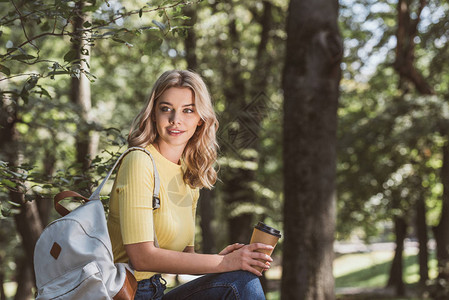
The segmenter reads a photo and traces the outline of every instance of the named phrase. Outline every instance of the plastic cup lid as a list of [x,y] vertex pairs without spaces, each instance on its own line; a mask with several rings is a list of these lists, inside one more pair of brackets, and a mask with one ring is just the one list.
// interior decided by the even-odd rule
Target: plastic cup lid
[[281,237],[281,235],[280,231],[271,227],[267,225],[262,222],[258,222],[258,224],[254,227],[259,230],[275,236],[279,238]]

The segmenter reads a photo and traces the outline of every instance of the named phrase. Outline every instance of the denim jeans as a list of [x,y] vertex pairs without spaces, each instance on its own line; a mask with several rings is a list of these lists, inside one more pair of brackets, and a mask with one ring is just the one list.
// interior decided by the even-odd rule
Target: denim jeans
[[255,275],[249,272],[243,271],[235,271],[226,273],[208,274],[177,287],[164,295],[165,285],[161,280],[165,282],[158,274],[151,278],[139,282],[138,289],[135,299],[142,300],[148,300],[152,299],[157,300],[161,299],[166,300],[213,300],[217,299],[230,300],[264,300],[265,298],[260,282],[259,278]]
[[164,294],[164,290],[166,289],[166,281],[162,278],[160,274],[156,274],[150,278],[139,281],[136,294],[134,300],[160,300]]

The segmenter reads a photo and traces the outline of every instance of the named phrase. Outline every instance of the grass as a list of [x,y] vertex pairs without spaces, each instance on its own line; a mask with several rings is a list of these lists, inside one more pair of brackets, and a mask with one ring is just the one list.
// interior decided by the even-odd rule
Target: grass
[[[352,287],[367,288],[379,288],[383,287],[387,284],[391,262],[394,253],[387,251],[374,252],[355,254],[349,254],[338,257],[334,262],[334,272],[336,288]],[[404,282],[408,285],[413,285],[419,283],[419,271],[418,258],[416,253],[405,254],[403,261],[404,267]],[[429,275],[431,278],[435,278],[437,274],[437,262],[433,256],[429,262],[429,266],[430,270]]]
[[[347,254],[339,256],[334,260],[334,273],[337,299],[344,300],[379,299],[379,296],[373,296],[370,292],[374,289],[383,289],[388,281],[389,271],[394,253],[390,251],[376,251],[374,252]],[[409,252],[404,254],[404,281],[409,288],[413,288],[419,282],[419,270],[417,253]],[[276,300],[280,299],[279,290],[279,283],[282,271],[280,266],[277,263],[273,268],[266,273],[267,279],[272,282],[271,289],[266,296],[267,300]],[[429,274],[430,278],[435,278],[437,274],[437,262],[432,255],[429,264]],[[14,294],[16,286],[13,282],[5,283],[5,288],[8,298]],[[419,299],[410,297],[406,298],[382,297],[382,299],[398,300],[401,299]],[[353,292],[347,293],[348,290],[358,290],[356,294]]]
[[[381,299],[377,291],[385,289],[389,276],[389,272],[394,253],[391,251],[376,251],[374,252],[346,254],[338,257],[334,260],[334,274],[337,299],[346,300]],[[419,281],[419,269],[417,253],[411,252],[406,252],[403,259],[404,269],[404,281],[409,289],[413,289]],[[434,279],[437,275],[437,263],[433,255],[429,262],[429,277]],[[280,300],[279,289],[267,292],[267,300]],[[415,297],[401,298],[385,295],[382,299],[396,300],[403,299],[403,300],[420,299]]]

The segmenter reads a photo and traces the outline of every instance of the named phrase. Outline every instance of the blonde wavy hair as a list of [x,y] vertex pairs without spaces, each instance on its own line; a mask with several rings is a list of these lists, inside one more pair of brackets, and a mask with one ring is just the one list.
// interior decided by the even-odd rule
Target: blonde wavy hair
[[217,171],[213,168],[217,158],[217,152],[218,146],[216,138],[216,134],[219,124],[213,108],[210,95],[206,86],[201,76],[189,70],[171,70],[163,73],[154,84],[150,97],[146,104],[133,121],[128,139],[128,143],[129,147],[145,147],[154,142],[158,136],[156,125],[153,117],[155,104],[160,96],[168,89],[174,87],[188,87],[193,91],[195,107],[204,124],[197,127],[196,131],[187,144],[183,154],[183,160],[186,166],[186,170],[184,173],[184,181],[193,188],[200,188],[204,187],[211,189],[217,178]]

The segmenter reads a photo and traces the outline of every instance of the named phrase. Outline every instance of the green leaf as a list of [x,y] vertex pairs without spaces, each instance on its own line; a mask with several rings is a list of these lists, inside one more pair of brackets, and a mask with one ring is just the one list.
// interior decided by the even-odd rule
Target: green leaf
[[40,85],[38,85],[36,86],[40,88],[40,90],[35,92],[36,93],[41,95],[42,96],[40,97],[45,96],[51,99],[52,98],[48,91]]
[[92,24],[88,21],[86,21],[83,25],[84,28],[88,28],[92,26]]
[[163,41],[164,40],[158,37],[152,37],[146,44],[146,48],[151,52],[156,51],[154,50],[159,50],[161,45],[162,45]]
[[10,76],[10,69],[5,66],[0,64],[0,72],[4,73],[5,75]]
[[126,43],[127,42],[119,38],[115,37],[113,37],[112,40],[116,42],[122,43]]
[[76,50],[72,49],[64,55],[64,61],[70,62],[76,59],[77,58],[77,54]]
[[176,16],[172,19],[188,20],[189,20],[192,18],[188,16]]
[[22,90],[19,96],[23,99],[26,104],[28,103],[29,97],[29,92],[25,90]]
[[16,207],[21,207],[21,204],[15,202],[9,201],[8,202],[9,204]]
[[26,82],[23,88],[24,90],[28,91],[32,89],[36,86],[37,83],[39,78],[36,76],[31,76]]
[[68,71],[52,71],[48,73],[50,74],[49,75],[52,77],[54,77],[54,75],[58,75],[69,74],[71,73]]
[[44,31],[48,31],[50,30],[50,26],[48,22],[44,22],[41,26],[41,30]]
[[93,12],[97,10],[97,7],[95,6],[87,6],[83,7],[82,11],[85,12]]
[[143,9],[140,9],[139,12],[139,18],[141,18],[143,13]]
[[156,26],[160,28],[161,31],[164,31],[166,29],[166,25],[158,21],[154,20],[151,22],[156,25]]
[[3,179],[0,181],[1,183],[1,185],[6,186],[11,188],[15,188],[17,185],[17,184],[7,179]]
[[16,55],[11,55],[11,59],[16,60],[27,60],[36,58],[35,56],[27,54],[20,54]]

